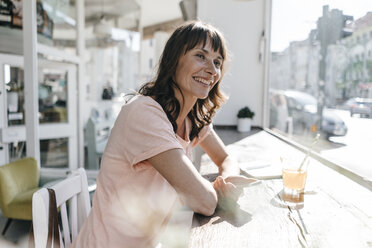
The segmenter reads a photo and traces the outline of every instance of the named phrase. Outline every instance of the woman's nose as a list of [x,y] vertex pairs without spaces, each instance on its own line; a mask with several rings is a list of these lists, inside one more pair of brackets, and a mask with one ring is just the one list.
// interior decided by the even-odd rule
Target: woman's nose
[[213,76],[217,74],[217,69],[213,61],[208,61],[206,67],[206,71],[212,75],[213,75]]

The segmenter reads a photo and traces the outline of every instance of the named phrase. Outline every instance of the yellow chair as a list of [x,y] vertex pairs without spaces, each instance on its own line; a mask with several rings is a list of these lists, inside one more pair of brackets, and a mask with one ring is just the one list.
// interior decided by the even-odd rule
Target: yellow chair
[[2,233],[4,235],[10,224],[13,219],[32,220],[32,197],[34,192],[38,190],[39,180],[39,172],[37,163],[34,158],[23,158],[0,167],[0,208],[4,217],[9,218]]

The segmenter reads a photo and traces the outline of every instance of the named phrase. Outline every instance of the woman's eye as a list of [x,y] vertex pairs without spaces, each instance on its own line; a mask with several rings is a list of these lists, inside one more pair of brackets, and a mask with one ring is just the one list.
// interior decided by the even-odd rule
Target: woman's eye
[[215,61],[214,63],[216,67],[216,68],[220,68],[221,66],[221,62],[219,61]]
[[202,54],[196,54],[196,56],[202,59],[205,59],[205,56]]

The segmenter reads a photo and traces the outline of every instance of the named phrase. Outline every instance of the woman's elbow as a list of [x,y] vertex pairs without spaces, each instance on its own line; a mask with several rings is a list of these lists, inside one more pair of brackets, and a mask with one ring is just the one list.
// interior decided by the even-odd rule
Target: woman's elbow
[[210,216],[214,214],[215,210],[217,205],[212,206],[208,207],[207,207],[198,211],[198,213],[203,215],[206,216]]
[[216,192],[211,192],[201,201],[202,205],[201,203],[198,208],[193,211],[196,212],[206,216],[210,216],[214,214],[215,210],[216,209],[218,200]]

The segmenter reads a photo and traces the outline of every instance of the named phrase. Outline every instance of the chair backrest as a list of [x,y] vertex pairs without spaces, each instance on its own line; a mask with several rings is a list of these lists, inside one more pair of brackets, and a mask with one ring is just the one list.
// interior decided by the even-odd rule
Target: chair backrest
[[13,199],[17,195],[28,190],[33,189],[38,187],[39,179],[39,172],[37,163],[34,158],[23,158],[2,166],[0,166],[0,207],[3,211],[3,215],[7,216],[8,205]]
[[[59,208],[62,222],[59,227],[60,232],[61,234],[61,226],[63,230],[61,236],[61,247],[69,247],[78,234],[79,231],[90,211],[90,201],[88,189],[87,177],[84,169],[81,168],[74,172],[67,178],[51,187],[55,191],[57,208]],[[32,205],[34,235],[35,247],[46,247],[48,234],[49,206],[49,195],[46,188],[43,188],[34,193]],[[66,205],[68,201],[68,213]]]

